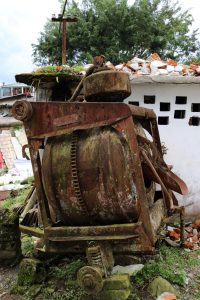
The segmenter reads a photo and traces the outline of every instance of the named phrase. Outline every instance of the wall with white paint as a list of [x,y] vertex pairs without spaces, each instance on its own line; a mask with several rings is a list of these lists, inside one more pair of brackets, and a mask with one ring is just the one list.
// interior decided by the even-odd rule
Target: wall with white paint
[[[186,196],[182,196],[178,197],[180,202],[186,204],[195,203],[186,209],[190,215],[195,214],[200,214],[200,122],[198,126],[192,126],[188,125],[190,117],[196,117],[197,122],[200,118],[200,84],[195,83],[187,84],[182,83],[180,84],[167,83],[163,82],[142,83],[142,80],[138,83],[133,80],[131,81],[132,91],[131,96],[124,101],[126,102],[135,101],[139,102],[139,106],[141,106],[152,109],[156,112],[157,117],[169,117],[169,123],[166,125],[159,125],[159,129],[161,141],[164,142],[168,150],[167,154],[165,158],[166,162],[173,165],[173,171],[183,179],[187,183],[189,190],[189,194]],[[144,104],[144,95],[149,96],[155,96],[155,104]],[[170,111],[160,111],[160,103],[170,103]],[[177,96],[187,97],[187,104],[176,104]],[[175,110],[181,110],[185,111],[185,117],[183,112],[181,119],[174,118]],[[193,104],[197,104],[194,110],[199,110],[198,112],[193,112]]]

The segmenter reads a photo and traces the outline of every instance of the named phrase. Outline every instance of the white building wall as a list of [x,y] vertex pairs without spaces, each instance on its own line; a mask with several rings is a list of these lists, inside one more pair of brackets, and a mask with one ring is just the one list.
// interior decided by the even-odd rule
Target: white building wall
[[[190,215],[193,214],[197,215],[200,214],[200,126],[190,126],[188,123],[191,116],[200,117],[200,112],[192,112],[191,107],[192,103],[200,103],[200,84],[176,84],[158,83],[134,84],[132,81],[132,93],[130,97],[125,100],[125,102],[134,101],[139,101],[139,105],[148,108],[154,109],[158,117],[159,116],[169,116],[169,125],[159,125],[159,129],[161,140],[165,144],[168,149],[168,152],[165,158],[166,162],[173,165],[173,171],[185,181],[189,189],[189,194],[186,196],[182,196],[178,197],[180,202],[186,204],[195,203],[186,209]],[[174,119],[174,110],[186,110],[185,117],[184,119]],[[144,104],[144,95],[155,95],[155,104]],[[187,96],[187,104],[175,104],[176,96]],[[170,111],[160,111],[160,102],[170,102]]]

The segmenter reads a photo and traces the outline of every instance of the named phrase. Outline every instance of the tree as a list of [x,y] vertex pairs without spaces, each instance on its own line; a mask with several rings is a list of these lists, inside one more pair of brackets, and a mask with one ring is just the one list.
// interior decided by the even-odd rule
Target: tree
[[[182,11],[179,5],[171,0],[136,0],[132,6],[128,5],[127,0],[82,0],[81,6],[78,0],[72,0],[68,5],[65,15],[74,14],[78,16],[79,22],[68,25],[67,34],[67,44],[68,64],[83,63],[91,62],[92,57],[101,54],[105,54],[106,58],[115,64],[129,60],[134,56],[146,57],[153,52],[158,52],[162,58],[168,57],[176,59],[184,58],[193,53],[199,48],[199,44],[197,40],[197,30],[190,31],[193,19],[189,11]],[[58,24],[48,21],[38,40],[38,44],[33,45],[33,52],[34,62],[39,65],[44,64],[61,64],[61,31],[59,35]],[[60,0],[63,6],[62,0]]]

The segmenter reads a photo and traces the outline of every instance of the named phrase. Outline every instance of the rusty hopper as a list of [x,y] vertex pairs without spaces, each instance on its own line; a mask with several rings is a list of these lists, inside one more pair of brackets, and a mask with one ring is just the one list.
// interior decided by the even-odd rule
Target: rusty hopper
[[[86,290],[93,291],[101,290],[101,284],[94,287],[93,277],[98,283],[100,278],[109,274],[113,264],[113,254],[126,254],[154,251],[157,238],[157,231],[164,216],[169,216],[177,208],[178,203],[172,191],[183,194],[187,193],[187,188],[182,180],[172,173],[164,161],[161,146],[155,113],[151,110],[117,102],[122,100],[130,94],[128,75],[122,72],[106,71],[89,75],[84,81],[84,89],[85,99],[90,102],[81,103],[47,102],[35,102],[17,101],[13,107],[13,113],[16,119],[23,120],[28,140],[39,203],[39,208],[42,224],[42,230],[20,225],[22,231],[44,239],[44,247],[41,251],[56,253],[82,253],[86,251],[90,266],[79,272],[79,282]],[[160,186],[160,191],[155,189],[155,182]]]

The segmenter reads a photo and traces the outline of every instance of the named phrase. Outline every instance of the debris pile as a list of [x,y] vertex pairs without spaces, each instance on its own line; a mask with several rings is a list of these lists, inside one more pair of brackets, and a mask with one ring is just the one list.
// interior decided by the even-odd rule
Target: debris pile
[[111,62],[107,62],[106,64],[109,68],[129,73],[130,77],[144,75],[149,75],[154,76],[158,75],[189,76],[200,76],[200,64],[196,63],[193,63],[189,65],[182,64],[178,64],[175,60],[171,59],[163,60],[160,57],[157,53],[153,53],[146,60],[136,57],[135,57],[126,63],[124,63],[114,66]]
[[[187,223],[184,230],[184,241],[182,244],[183,247],[190,250],[196,250],[200,248],[200,219],[192,223]],[[165,241],[169,244],[173,246],[179,246],[181,242],[181,228],[177,226],[178,227],[167,226],[166,236]]]
[[[195,62],[189,65],[184,64],[180,64],[176,61],[172,59],[168,58],[167,60],[162,60],[160,56],[156,53],[152,53],[146,60],[136,57],[125,63],[122,63],[118,65],[113,65],[112,62],[108,61],[105,64],[105,66],[112,70],[121,71],[127,72],[132,79],[135,76],[149,75],[152,76],[160,75],[179,76],[200,76],[200,64],[196,63]],[[67,65],[59,66],[45,66],[35,69],[32,73],[33,75],[46,74],[56,74],[60,75],[64,74],[73,75],[85,75],[87,69],[91,67],[93,64],[89,64],[82,66],[73,66],[71,67]],[[96,56],[99,58],[100,56]]]

